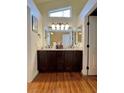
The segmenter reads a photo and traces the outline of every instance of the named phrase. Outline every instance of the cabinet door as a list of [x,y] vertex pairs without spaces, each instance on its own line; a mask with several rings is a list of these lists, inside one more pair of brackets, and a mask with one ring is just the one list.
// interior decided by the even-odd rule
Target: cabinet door
[[77,71],[80,72],[82,69],[82,51],[66,51],[65,54],[65,66],[64,64],[65,68],[65,71],[72,71],[70,72],[75,71],[73,72]]
[[56,63],[57,65],[56,60],[56,51],[48,51],[47,54],[48,66],[48,71],[51,72],[56,71]]
[[73,67],[73,70],[76,71],[81,71],[82,69],[82,51],[75,51],[73,57],[73,65],[72,63]]
[[72,61],[73,53],[72,51],[65,51],[65,64],[64,62],[65,66],[64,64],[65,71],[72,71],[72,67],[73,59]]
[[38,68],[39,72],[42,72],[47,71],[48,67],[47,54],[47,52],[45,51],[38,51],[38,56],[37,54],[38,60]]
[[64,67],[65,55],[64,51],[58,51],[56,52],[57,64],[57,71],[61,72],[64,71]]

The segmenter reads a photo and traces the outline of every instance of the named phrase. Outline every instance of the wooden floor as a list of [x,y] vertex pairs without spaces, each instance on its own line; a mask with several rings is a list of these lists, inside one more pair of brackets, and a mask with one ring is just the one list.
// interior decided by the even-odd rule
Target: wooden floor
[[69,72],[65,73],[43,73],[38,75],[33,82],[28,84],[28,93],[98,93],[96,92],[97,88],[97,77],[95,76],[91,76],[85,77],[87,76],[83,76],[79,73],[75,72],[68,73]]

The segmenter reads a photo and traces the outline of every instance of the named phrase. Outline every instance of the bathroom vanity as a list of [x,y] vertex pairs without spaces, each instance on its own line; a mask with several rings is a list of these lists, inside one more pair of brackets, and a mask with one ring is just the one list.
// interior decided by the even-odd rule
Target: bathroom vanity
[[57,49],[53,50],[47,49],[43,49],[45,50],[38,50],[37,53],[38,70],[40,72],[81,72],[83,65],[82,67],[83,59],[83,52],[82,50],[74,49]]

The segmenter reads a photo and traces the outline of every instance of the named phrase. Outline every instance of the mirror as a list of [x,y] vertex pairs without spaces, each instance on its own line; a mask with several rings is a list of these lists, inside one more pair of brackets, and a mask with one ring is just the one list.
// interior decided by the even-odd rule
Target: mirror
[[82,27],[81,26],[79,27],[75,30],[69,31],[46,31],[45,33],[46,43],[46,47],[49,48],[56,48],[56,45],[62,44],[63,46],[63,48],[73,48],[71,47],[75,48],[76,45],[76,48],[80,47],[82,42]]
[[71,48],[72,46],[72,41],[73,43],[72,38],[72,32],[59,32],[49,31],[51,32],[47,32],[47,38],[46,36],[47,41],[47,45],[51,47],[52,48],[56,48],[57,43],[58,45],[61,44],[63,45],[63,48]]
[[76,31],[73,32],[73,44],[81,43],[82,41],[82,26],[81,26],[77,28]]
[[78,27],[74,32],[73,30],[73,46],[74,48],[78,48],[82,47],[82,35],[83,37],[82,33],[83,35],[82,30],[82,26]]

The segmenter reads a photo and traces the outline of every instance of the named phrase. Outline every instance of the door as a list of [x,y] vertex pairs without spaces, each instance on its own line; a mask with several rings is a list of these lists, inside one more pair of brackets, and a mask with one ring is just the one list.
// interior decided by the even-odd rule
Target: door
[[89,68],[88,75],[97,75],[97,16],[89,16]]

